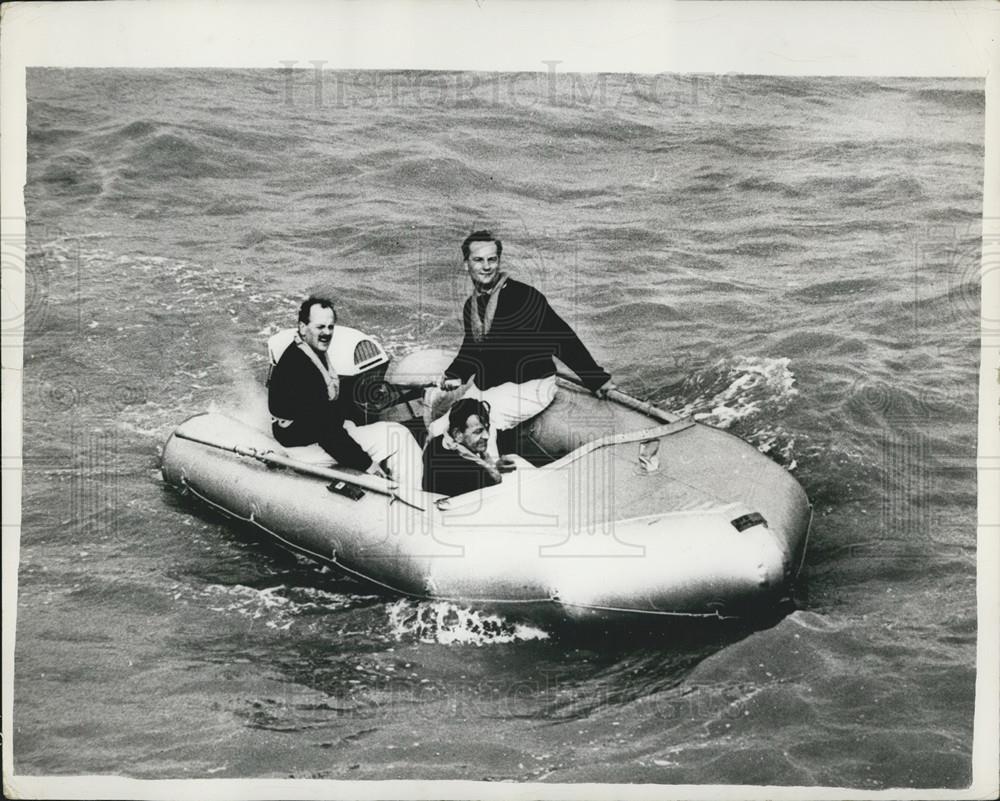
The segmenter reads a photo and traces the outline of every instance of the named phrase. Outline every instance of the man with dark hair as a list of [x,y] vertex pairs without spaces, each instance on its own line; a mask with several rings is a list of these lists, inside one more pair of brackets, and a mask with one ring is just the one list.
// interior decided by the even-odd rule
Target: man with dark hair
[[473,242],[494,242],[496,246],[496,256],[499,264],[499,259],[502,255],[502,243],[500,239],[496,237],[489,230],[480,230],[470,233],[462,243],[461,248],[463,258],[463,262],[468,262],[471,254],[471,246]]
[[[297,318],[298,323],[308,325],[310,321],[310,317],[313,311],[312,307],[316,305],[320,309],[328,309],[333,313],[334,325],[336,324],[336,311],[331,300],[325,297],[317,296],[309,296],[300,305]],[[328,346],[331,337],[325,337]]]
[[350,400],[341,396],[339,378],[327,357],[336,327],[336,311],[328,298],[310,296],[301,305],[298,317],[298,335],[280,357],[269,379],[268,405],[272,418],[272,434],[293,458],[317,464],[334,462],[339,465],[369,472],[384,477],[390,476],[402,485],[421,486],[422,466],[419,447],[409,430],[398,423],[378,422],[358,427],[351,419]]
[[487,454],[490,425],[490,410],[488,404],[472,398],[461,398],[452,406],[447,416],[447,431],[429,441],[424,452],[424,490],[431,492],[453,496],[501,483],[501,473],[514,469],[513,464],[505,460],[495,460]]
[[[488,401],[492,410],[494,429],[490,442],[490,453],[496,456],[496,430],[509,429],[543,411],[554,400],[556,388],[554,356],[558,358],[574,371],[586,386],[600,398],[614,387],[609,373],[599,366],[573,330],[555,311],[541,292],[526,284],[509,277],[501,268],[502,242],[489,231],[477,230],[463,241],[461,248],[465,268],[473,283],[473,292],[463,307],[464,338],[458,353],[437,384],[441,390],[455,390],[464,383],[468,386],[464,396]],[[444,421],[436,420],[430,426],[432,436],[444,429]]]

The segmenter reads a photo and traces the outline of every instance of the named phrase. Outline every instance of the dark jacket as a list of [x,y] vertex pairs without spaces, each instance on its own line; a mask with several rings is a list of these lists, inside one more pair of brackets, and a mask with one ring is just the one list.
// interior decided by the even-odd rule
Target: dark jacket
[[471,316],[474,312],[475,294],[466,301],[463,309],[464,339],[458,353],[446,372],[446,376],[466,380],[475,374],[477,386],[483,390],[508,382],[520,383],[553,375],[556,369],[551,357],[556,356],[574,371],[590,390],[595,390],[609,379],[610,375],[599,366],[571,328],[552,308],[543,294],[527,284],[509,278],[501,289],[491,330],[482,342],[476,342],[472,333]]
[[499,483],[481,466],[464,458],[456,451],[443,448],[443,434],[428,442],[423,455],[424,466],[423,487],[425,491],[438,493],[448,496],[453,496],[480,489]]
[[273,435],[281,445],[291,447],[317,443],[342,466],[367,470],[373,461],[343,427],[346,411],[343,390],[336,401],[329,401],[326,384],[318,369],[294,343],[287,348],[272,372],[268,386],[268,406],[273,417],[294,421],[287,427],[272,423]]

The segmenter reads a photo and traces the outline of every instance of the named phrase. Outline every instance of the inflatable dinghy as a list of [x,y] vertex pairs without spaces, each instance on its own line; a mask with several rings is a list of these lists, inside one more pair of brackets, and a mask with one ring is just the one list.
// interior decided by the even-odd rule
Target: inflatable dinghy
[[[544,625],[568,621],[673,618],[743,618],[759,614],[787,597],[805,552],[812,509],[802,488],[787,471],[735,435],[676,416],[618,391],[599,400],[568,377],[560,376],[555,402],[517,431],[518,468],[497,486],[448,498],[341,467],[325,468],[295,461],[271,436],[263,420],[258,427],[217,413],[198,414],[179,425],[165,444],[161,467],[166,482],[226,515],[250,523],[286,547],[356,578],[384,593],[416,599],[442,600]],[[355,381],[355,396],[366,398],[366,418],[403,422],[423,441],[422,386],[450,360],[439,351],[419,351],[392,364],[379,345],[359,332],[338,325],[339,352],[355,356],[333,361],[342,378]]]

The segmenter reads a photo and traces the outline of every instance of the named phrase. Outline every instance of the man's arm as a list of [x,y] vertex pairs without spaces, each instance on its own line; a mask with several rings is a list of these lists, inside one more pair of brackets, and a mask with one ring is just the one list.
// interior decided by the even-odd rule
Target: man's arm
[[603,388],[611,379],[610,374],[598,365],[575,332],[552,307],[546,299],[544,303],[543,317],[541,327],[551,340],[555,355],[576,373],[583,383],[594,393]]
[[318,443],[328,454],[334,458],[339,466],[348,467],[364,471],[368,470],[372,464],[372,459],[356,441],[351,437],[349,433],[343,426],[342,418],[338,424],[334,422],[325,429],[318,440]]

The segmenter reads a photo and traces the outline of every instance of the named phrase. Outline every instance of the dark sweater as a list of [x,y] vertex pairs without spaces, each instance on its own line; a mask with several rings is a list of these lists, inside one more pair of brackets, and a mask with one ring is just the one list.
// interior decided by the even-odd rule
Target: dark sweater
[[610,379],[610,375],[598,365],[572,329],[552,308],[543,294],[527,284],[509,278],[501,289],[491,330],[481,343],[473,338],[470,314],[474,313],[475,295],[467,300],[463,308],[464,340],[446,375],[465,381],[475,374],[477,387],[484,390],[508,382],[520,383],[553,375],[556,369],[551,357],[556,356],[575,372],[589,389],[594,390]]
[[[329,402],[326,384],[321,374],[307,356],[295,345],[291,345],[285,351],[272,373],[269,383],[268,403],[271,414],[275,417],[293,421],[289,427],[281,427],[275,422],[272,426],[273,435],[281,445],[291,447],[317,443],[342,466],[367,470],[373,461],[343,427],[346,417],[342,391],[337,400]],[[317,354],[324,362],[325,355]]]
[[429,441],[424,451],[423,490],[453,496],[480,489],[499,483],[481,466],[464,458],[456,451],[443,448],[443,434]]

